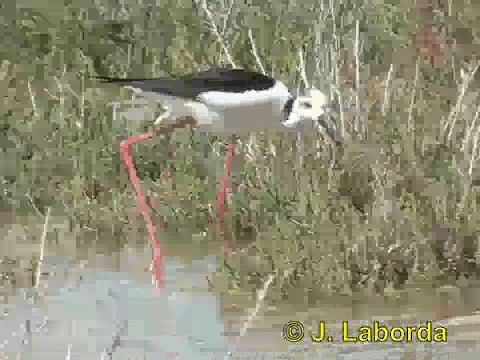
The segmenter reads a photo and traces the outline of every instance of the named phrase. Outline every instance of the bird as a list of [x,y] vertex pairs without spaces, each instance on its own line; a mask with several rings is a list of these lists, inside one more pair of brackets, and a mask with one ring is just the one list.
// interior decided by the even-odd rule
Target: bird
[[120,149],[122,160],[129,174],[130,180],[135,190],[137,203],[143,216],[149,236],[153,254],[152,266],[153,278],[160,287],[163,282],[162,267],[162,252],[156,237],[156,230],[151,219],[148,206],[138,178],[132,156],[132,145],[151,139],[155,136],[170,133],[177,129],[191,126],[203,132],[218,134],[229,134],[231,138],[227,151],[221,188],[217,194],[216,206],[220,223],[223,223],[225,211],[224,205],[226,198],[232,160],[235,150],[236,135],[258,131],[297,132],[301,129],[320,129],[331,143],[338,145],[344,142],[334,125],[323,118],[329,108],[328,97],[316,88],[307,89],[305,96],[294,96],[283,82],[261,73],[238,68],[212,67],[206,70],[185,75],[156,78],[125,79],[102,76],[93,76],[103,83],[113,84],[131,89],[145,99],[159,103],[167,110],[155,121],[156,129],[141,135],[131,137],[121,142]]

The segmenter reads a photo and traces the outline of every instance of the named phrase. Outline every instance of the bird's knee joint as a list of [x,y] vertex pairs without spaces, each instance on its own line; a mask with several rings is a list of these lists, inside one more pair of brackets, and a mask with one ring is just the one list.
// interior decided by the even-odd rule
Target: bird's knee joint
[[120,144],[120,152],[123,153],[128,153],[130,152],[131,144],[128,140],[122,140]]

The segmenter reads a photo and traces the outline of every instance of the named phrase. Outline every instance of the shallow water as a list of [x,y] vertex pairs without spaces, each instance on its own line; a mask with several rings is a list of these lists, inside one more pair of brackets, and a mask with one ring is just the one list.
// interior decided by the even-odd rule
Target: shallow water
[[[390,343],[362,344],[342,344],[337,341],[330,344],[315,344],[305,339],[295,344],[288,344],[282,336],[282,327],[289,320],[304,321],[306,329],[310,326],[312,314],[291,309],[291,317],[279,316],[276,311],[260,312],[244,337],[225,336],[225,318],[220,301],[208,291],[205,276],[215,271],[215,257],[211,256],[187,265],[173,259],[167,261],[166,289],[159,294],[153,290],[147,276],[134,276],[129,272],[108,270],[108,257],[89,267],[73,266],[60,257],[49,257],[45,259],[44,271],[51,274],[42,278],[41,296],[34,297],[31,290],[19,289],[14,299],[7,304],[2,305],[0,323],[0,352],[9,359],[190,359],[395,359],[478,359],[477,337],[480,322],[457,332],[458,325],[451,331],[451,341],[445,344],[435,343],[396,344]],[[325,319],[332,333],[340,334],[340,321],[363,317],[342,304],[336,307],[331,304],[320,309],[314,317]],[[423,323],[431,314],[412,311],[405,323]],[[229,330],[239,331],[245,318],[228,316],[233,320]],[[128,253],[129,260],[122,263],[133,266],[145,256]],[[377,304],[365,308],[365,319],[371,320]],[[381,321],[388,321],[387,308],[377,308]],[[352,328],[367,324],[367,321],[354,320],[348,325]],[[283,315],[286,309],[277,309]]]
[[[93,270],[88,268],[76,269],[74,280],[67,280],[62,284],[53,285],[55,275],[52,276],[49,293],[34,301],[28,298],[27,291],[19,291],[15,302],[5,306],[3,310],[7,312],[0,321],[0,337],[3,341],[2,352],[13,354],[21,353],[21,358],[38,359],[64,358],[70,352],[71,359],[86,359],[112,355],[118,359],[155,359],[162,358],[185,359],[222,359],[226,353],[218,300],[206,291],[205,282],[199,282],[199,274],[211,272],[212,258],[208,258],[193,264],[196,276],[191,276],[193,271],[183,264],[172,261],[166,263],[167,274],[166,287],[161,293],[154,293],[150,283],[133,280],[129,273]],[[46,258],[45,270],[56,274],[68,272],[68,265],[59,258]]]
[[[75,260],[69,259],[65,251],[58,256],[46,256],[42,270],[49,275],[42,276],[37,292],[28,288],[28,281],[20,281],[9,289],[4,286],[0,291],[10,293],[6,303],[0,305],[0,359],[114,359],[118,360],[155,359],[378,359],[477,359],[480,352],[480,315],[470,316],[479,306],[480,292],[465,286],[461,291],[454,290],[447,298],[448,306],[454,309],[455,315],[465,315],[465,319],[447,320],[448,343],[396,343],[342,344],[339,340],[342,320],[350,320],[349,328],[372,324],[373,319],[394,324],[420,325],[435,318],[435,307],[442,303],[437,292],[429,288],[411,292],[401,301],[386,301],[384,297],[366,298],[362,300],[349,297],[319,300],[315,310],[302,303],[259,309],[244,333],[247,316],[252,313],[252,309],[226,310],[223,301],[209,292],[206,277],[210,277],[217,267],[218,258],[212,255],[204,257],[190,249],[188,258],[171,256],[176,252],[171,249],[166,265],[166,289],[160,293],[153,290],[147,266],[150,260],[149,248],[142,250],[128,248],[108,255],[101,255],[92,250],[76,256]],[[4,255],[11,258],[26,257],[28,252],[37,253],[38,245],[23,243],[20,231],[6,232],[3,226]],[[301,321],[306,327],[306,337],[297,343],[287,343],[282,334],[283,325],[292,320]],[[311,343],[308,331],[315,328],[315,321],[324,320],[336,341],[329,343]],[[24,267],[15,265],[20,273],[25,272]]]

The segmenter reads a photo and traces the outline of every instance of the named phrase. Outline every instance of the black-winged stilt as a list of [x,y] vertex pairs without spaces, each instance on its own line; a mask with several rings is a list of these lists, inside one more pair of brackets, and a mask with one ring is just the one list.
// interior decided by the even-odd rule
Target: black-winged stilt
[[[156,237],[156,229],[152,222],[145,196],[142,191],[133,161],[131,151],[133,145],[150,139],[157,135],[169,133],[189,125],[204,131],[234,135],[241,133],[267,130],[282,131],[295,130],[301,124],[307,124],[309,129],[323,128],[323,134],[337,145],[340,141],[336,130],[327,124],[322,118],[327,106],[327,97],[317,89],[307,89],[307,96],[293,96],[282,82],[260,73],[239,69],[213,68],[205,71],[175,78],[137,79],[124,79],[105,77],[96,77],[106,82],[131,88],[145,98],[160,103],[166,107],[167,112],[154,123],[162,126],[158,129],[138,136],[130,137],[122,142],[120,148],[121,155],[136,193],[136,199],[146,224],[153,252],[152,271],[157,284],[163,281],[162,262],[162,253]],[[232,159],[235,149],[235,143],[231,142],[228,147],[225,165],[225,173],[220,190],[217,195],[217,208],[221,224],[225,211],[224,206]]]

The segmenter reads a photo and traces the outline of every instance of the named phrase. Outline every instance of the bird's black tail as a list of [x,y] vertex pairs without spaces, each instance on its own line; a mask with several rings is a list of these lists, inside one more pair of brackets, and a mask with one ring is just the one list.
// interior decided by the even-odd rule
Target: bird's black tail
[[102,83],[113,84],[118,86],[131,87],[139,90],[145,92],[154,92],[159,94],[163,94],[176,96],[178,92],[185,88],[182,83],[174,79],[164,78],[130,78],[126,79],[109,77],[105,76],[93,76],[92,78],[98,79]]
[[136,82],[140,81],[140,82],[148,80],[152,79],[140,78],[130,79],[132,78],[127,79],[117,78],[105,76],[92,76],[89,78],[100,80],[101,83],[114,83],[120,85],[127,85],[133,83],[131,82]]

